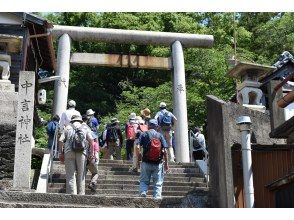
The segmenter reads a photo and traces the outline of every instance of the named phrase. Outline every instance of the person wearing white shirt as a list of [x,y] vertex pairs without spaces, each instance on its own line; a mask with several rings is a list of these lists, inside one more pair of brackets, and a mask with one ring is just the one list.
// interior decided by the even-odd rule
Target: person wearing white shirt
[[73,115],[77,115],[81,116],[80,112],[76,110],[75,111],[76,103],[74,100],[70,100],[68,103],[68,109],[64,111],[61,115],[59,123],[60,125],[60,130],[63,131],[66,126],[69,125],[70,122]]

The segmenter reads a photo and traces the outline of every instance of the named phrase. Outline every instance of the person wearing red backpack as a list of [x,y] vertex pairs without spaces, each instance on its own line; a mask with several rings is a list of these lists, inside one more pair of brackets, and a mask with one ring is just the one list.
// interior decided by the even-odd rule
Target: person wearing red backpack
[[136,121],[136,113],[132,113],[129,115],[129,119],[125,126],[126,142],[126,159],[128,160],[132,160],[133,156],[132,150],[133,150],[135,138],[136,138],[136,134],[138,125]]
[[[139,142],[136,148],[136,152],[138,157],[142,157],[139,192],[141,197],[147,197],[147,192],[150,184],[151,176],[153,179],[154,188],[153,193],[153,199],[161,199],[163,180],[164,182],[164,170],[167,171],[169,169],[167,157],[167,150],[168,146],[162,134],[157,131],[158,127],[158,123],[156,119],[151,119],[148,126],[149,130],[141,134],[139,138]],[[140,154],[140,147],[144,148],[143,149],[143,155]]]

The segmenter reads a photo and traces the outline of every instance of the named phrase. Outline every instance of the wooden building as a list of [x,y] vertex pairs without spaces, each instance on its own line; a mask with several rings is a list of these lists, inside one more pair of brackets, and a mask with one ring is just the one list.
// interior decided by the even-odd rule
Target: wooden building
[[34,15],[26,13],[8,13],[0,12],[0,54],[6,54],[11,56],[10,79],[13,84],[15,84],[17,92],[18,86],[19,71],[32,71],[36,72],[36,80],[38,76],[39,69],[45,70],[51,73],[55,70],[55,55],[52,38],[50,31],[53,26],[44,19]]
[[[277,102],[282,99],[288,93],[292,93],[291,88],[283,88],[287,81],[293,81],[294,65],[294,58],[289,52],[285,51],[274,65],[277,69],[260,80],[262,84],[261,88],[266,97],[267,105],[270,111],[271,131],[268,138],[287,139],[287,144],[282,144],[266,145],[256,144],[252,139],[252,166],[254,191],[255,207],[259,208],[274,207],[294,207],[294,122],[294,118],[291,111],[287,118],[287,110],[279,107]],[[241,208],[245,206],[244,201],[244,193],[241,146],[237,144],[232,147],[232,163],[235,201],[236,201],[235,207]]]

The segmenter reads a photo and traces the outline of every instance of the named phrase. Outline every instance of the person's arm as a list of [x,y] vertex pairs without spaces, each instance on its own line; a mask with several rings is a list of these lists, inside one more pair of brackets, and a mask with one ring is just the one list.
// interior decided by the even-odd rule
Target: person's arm
[[173,113],[171,113],[172,117],[172,123],[173,121],[172,126],[173,131],[175,128],[176,122],[177,124],[177,119]]
[[118,133],[120,142],[120,147],[124,146],[123,145],[123,138],[121,129],[118,129]]
[[61,136],[59,140],[59,146],[58,144],[59,148],[59,159],[61,163],[64,163],[64,143],[65,137],[65,133],[64,131],[61,135]]
[[167,152],[166,148],[163,148],[163,153],[164,165],[164,169],[167,173],[169,171],[168,158]]
[[168,146],[165,139],[161,133],[160,135],[160,139],[162,146],[163,153],[164,165],[164,169],[167,173],[169,169],[168,161],[168,157],[167,152]]

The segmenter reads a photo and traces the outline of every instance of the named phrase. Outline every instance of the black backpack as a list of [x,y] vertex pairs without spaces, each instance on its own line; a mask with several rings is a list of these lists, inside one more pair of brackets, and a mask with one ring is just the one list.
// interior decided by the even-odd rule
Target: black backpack
[[75,128],[71,123],[72,129],[73,127],[74,132],[72,136],[72,150],[75,152],[82,152],[86,149],[88,148],[88,142],[86,136],[85,128],[82,124],[79,128]]
[[119,139],[117,131],[117,128],[114,126],[107,129],[107,131],[106,138],[107,142],[115,142]]

